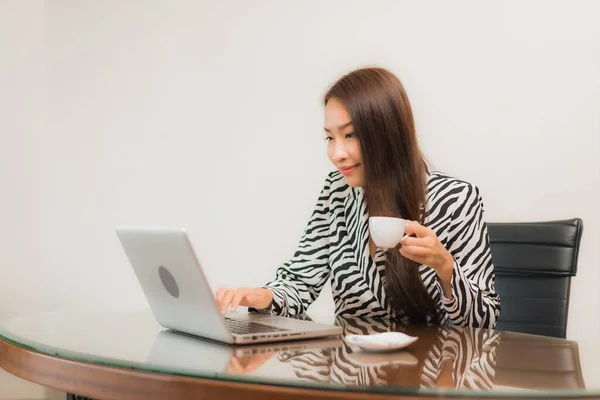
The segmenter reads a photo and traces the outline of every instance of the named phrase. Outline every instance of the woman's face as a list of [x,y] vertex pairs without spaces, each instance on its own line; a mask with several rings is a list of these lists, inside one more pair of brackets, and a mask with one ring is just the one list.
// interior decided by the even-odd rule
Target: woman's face
[[327,103],[325,110],[325,132],[327,143],[327,154],[329,159],[333,164],[343,175],[350,186],[355,187],[359,187],[364,186],[364,170],[362,162],[362,155],[358,138],[354,135],[354,130],[350,116],[346,108],[340,101],[335,98],[331,98]]

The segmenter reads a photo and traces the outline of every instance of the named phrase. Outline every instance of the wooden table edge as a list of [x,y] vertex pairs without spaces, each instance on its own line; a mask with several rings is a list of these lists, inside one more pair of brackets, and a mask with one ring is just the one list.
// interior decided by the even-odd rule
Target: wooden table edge
[[[463,397],[458,393],[445,396],[420,396],[350,392],[338,390],[301,388],[200,378],[133,370],[67,359],[38,352],[0,339],[0,367],[11,374],[43,386],[58,390],[98,399],[166,399],[192,398],[245,399],[285,400],[308,399],[347,399],[351,400],[368,399],[434,399]],[[478,399],[469,394],[468,399]],[[490,399],[489,396],[480,399]]]

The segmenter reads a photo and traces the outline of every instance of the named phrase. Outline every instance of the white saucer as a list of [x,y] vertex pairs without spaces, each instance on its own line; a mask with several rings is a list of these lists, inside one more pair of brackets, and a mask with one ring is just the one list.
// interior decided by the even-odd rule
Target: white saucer
[[404,348],[415,342],[418,338],[399,332],[385,332],[381,333],[368,335],[347,335],[345,338],[349,344],[356,345],[362,349],[372,351],[380,351],[395,350]]

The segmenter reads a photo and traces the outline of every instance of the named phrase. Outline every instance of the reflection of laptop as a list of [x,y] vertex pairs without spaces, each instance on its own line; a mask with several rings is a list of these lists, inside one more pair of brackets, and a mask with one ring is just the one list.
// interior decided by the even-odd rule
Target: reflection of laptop
[[342,328],[302,320],[254,313],[222,316],[218,308],[212,291],[205,277],[184,229],[177,228],[125,227],[119,226],[117,233],[157,321],[166,328],[222,342],[239,344],[260,342],[277,341],[338,335],[342,333]]
[[191,373],[204,372],[217,373],[228,372],[227,368],[234,357],[241,362],[245,359],[250,360],[257,356],[266,360],[271,355],[282,352],[333,348],[342,345],[343,341],[338,337],[330,337],[317,339],[299,340],[275,343],[254,344],[241,346],[230,346],[210,341],[200,340],[194,337],[169,330],[163,330],[157,334],[154,344],[146,360],[147,365],[163,369],[167,367],[170,372],[187,372]]
[[246,357],[264,354],[272,354],[291,351],[299,351],[313,349],[326,349],[342,346],[344,341],[338,337],[333,336],[315,339],[297,340],[274,343],[262,343],[240,346],[231,346],[204,340],[200,340],[196,337],[166,329],[158,333],[146,362],[154,364],[179,366],[183,367],[187,365],[197,368],[203,368],[214,371],[221,370],[223,365],[227,365],[232,357]]

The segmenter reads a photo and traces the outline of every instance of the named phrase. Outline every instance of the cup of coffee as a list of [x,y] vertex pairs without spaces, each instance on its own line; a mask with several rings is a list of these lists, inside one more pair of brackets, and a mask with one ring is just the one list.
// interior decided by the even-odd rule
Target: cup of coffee
[[376,216],[369,218],[369,229],[371,238],[377,247],[388,249],[393,248],[399,243],[404,236],[406,221],[401,218]]

